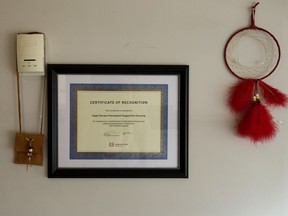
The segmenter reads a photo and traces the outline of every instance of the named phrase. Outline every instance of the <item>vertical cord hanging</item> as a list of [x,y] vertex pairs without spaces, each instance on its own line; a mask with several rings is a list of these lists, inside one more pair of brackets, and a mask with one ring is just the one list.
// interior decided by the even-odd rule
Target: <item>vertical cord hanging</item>
[[[44,121],[45,103],[45,99],[46,81],[46,76],[44,76],[42,82],[43,82],[42,87],[41,99],[40,104],[41,104],[40,111],[40,134],[43,134],[44,132]],[[21,99],[20,82],[20,77],[18,71],[17,72],[17,92],[18,110],[18,116],[19,132],[22,133],[22,116],[21,107],[22,109],[21,103]]]

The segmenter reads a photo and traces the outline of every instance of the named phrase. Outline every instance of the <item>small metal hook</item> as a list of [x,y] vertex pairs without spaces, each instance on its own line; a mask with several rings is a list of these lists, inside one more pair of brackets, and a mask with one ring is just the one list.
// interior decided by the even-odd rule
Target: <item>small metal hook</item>
[[260,2],[259,2],[255,3],[255,4],[252,8],[254,11],[255,9]]

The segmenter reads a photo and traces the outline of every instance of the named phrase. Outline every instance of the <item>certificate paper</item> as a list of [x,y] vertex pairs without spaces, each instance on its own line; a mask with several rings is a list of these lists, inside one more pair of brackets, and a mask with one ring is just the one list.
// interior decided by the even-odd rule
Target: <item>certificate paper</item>
[[163,159],[167,158],[167,140],[166,136],[167,126],[167,95],[168,85],[116,84],[104,85],[98,84],[71,84],[71,113],[74,113],[71,117],[72,122],[71,133],[71,146],[70,159],[99,159],[103,158],[107,159]]

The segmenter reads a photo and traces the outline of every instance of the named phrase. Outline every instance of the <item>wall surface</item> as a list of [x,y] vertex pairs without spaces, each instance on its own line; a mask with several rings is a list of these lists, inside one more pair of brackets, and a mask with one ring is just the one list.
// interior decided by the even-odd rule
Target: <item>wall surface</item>
[[[0,216],[24,216],[39,215],[43,216],[62,215],[76,216],[83,215],[101,215],[106,216],[119,215],[134,216],[159,215],[172,216],[176,215],[191,216],[288,216],[288,112],[284,109],[273,109],[273,115],[278,122],[282,121],[276,138],[271,142],[255,145],[249,141],[236,137],[232,131],[234,116],[226,107],[227,89],[237,80],[227,70],[223,61],[223,51],[226,40],[237,29],[248,26],[249,22],[249,8],[255,2],[248,0],[93,0],[24,0],[0,0],[0,120]],[[18,129],[15,65],[15,42],[16,32],[40,31],[46,33],[47,63],[138,64],[186,64],[190,66],[189,167],[189,179],[47,179],[47,155],[43,167],[34,166],[27,172],[25,166],[13,164],[13,150],[15,133]],[[288,89],[288,21],[288,0],[262,0],[257,9],[256,21],[259,26],[269,30],[277,37],[282,49],[282,58],[276,72],[265,81],[287,93]],[[25,78],[22,84],[24,103],[24,129],[28,132],[38,130],[39,81],[37,78]]]

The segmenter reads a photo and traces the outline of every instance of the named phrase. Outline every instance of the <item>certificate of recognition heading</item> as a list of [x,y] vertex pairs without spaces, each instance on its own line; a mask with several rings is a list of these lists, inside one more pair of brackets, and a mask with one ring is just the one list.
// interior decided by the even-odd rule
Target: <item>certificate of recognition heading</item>
[[79,153],[154,153],[161,153],[161,144],[162,140],[161,131],[162,114],[161,110],[162,104],[162,90],[95,90],[79,89],[76,93],[76,120],[76,151]]

